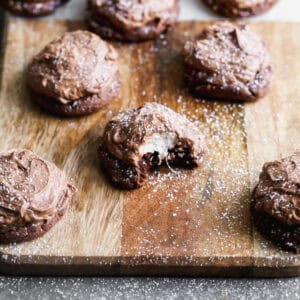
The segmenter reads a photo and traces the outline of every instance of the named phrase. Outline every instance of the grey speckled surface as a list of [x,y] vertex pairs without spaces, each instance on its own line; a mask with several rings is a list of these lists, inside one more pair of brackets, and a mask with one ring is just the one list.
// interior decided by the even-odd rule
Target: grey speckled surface
[[236,279],[232,280],[212,279],[180,279],[158,278],[14,278],[8,278],[0,277],[0,299],[91,299],[209,299],[281,299],[292,300],[300,299],[300,279],[290,279],[258,280]]
[[[300,299],[300,278],[286,279],[255,280],[251,279],[201,279],[137,278],[34,278],[0,277],[0,300],[21,299],[209,299],[285,299],[289,300]],[[274,20],[287,20],[300,21],[299,10],[300,1],[296,0],[284,0],[275,9],[263,17],[257,19]],[[216,17],[205,10],[196,15],[196,8],[200,6],[198,0],[181,0],[184,7],[181,18],[184,19],[194,18],[201,19],[209,19]],[[83,0],[73,0],[70,4],[73,15],[82,16]],[[56,17],[66,17],[70,16],[70,12],[67,7],[64,7],[61,12],[56,14]]]

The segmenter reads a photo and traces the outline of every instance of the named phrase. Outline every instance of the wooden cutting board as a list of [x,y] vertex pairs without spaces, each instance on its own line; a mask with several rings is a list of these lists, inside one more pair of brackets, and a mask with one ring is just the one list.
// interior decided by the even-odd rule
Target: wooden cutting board
[[[275,71],[271,94],[255,104],[222,103],[210,101],[196,100],[184,89],[182,70],[181,48],[185,40],[196,36],[207,23],[195,22],[181,23],[165,38],[136,45],[116,45],[120,55],[122,87],[121,96],[99,113],[86,117],[74,119],[58,119],[39,110],[31,100],[26,87],[24,72],[30,59],[50,41],[64,32],[84,27],[78,22],[11,19],[6,24],[0,100],[0,150],[21,147],[27,148],[62,167],[74,181],[79,190],[64,218],[45,236],[32,242],[0,247],[0,273],[8,274],[61,275],[147,275],[190,276],[291,276],[300,275],[300,256],[280,251],[256,232],[251,221],[249,207],[252,191],[263,163],[293,152],[300,144],[300,23],[263,23],[251,25],[266,41],[274,57]],[[138,106],[148,101],[157,101],[165,104],[195,121],[203,131],[209,144],[210,152],[203,167],[193,171],[163,169],[152,176],[144,187],[136,191],[124,192],[114,189],[101,174],[96,157],[97,141],[107,121],[121,109]]]

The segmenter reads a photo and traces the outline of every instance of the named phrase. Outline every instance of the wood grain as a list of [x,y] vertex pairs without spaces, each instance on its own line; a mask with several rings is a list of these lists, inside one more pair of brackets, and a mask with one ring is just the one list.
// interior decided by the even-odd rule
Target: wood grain
[[[178,24],[172,33],[155,41],[134,45],[115,45],[120,55],[122,90],[119,97],[102,111],[88,117],[73,119],[59,119],[48,115],[38,109],[31,100],[25,84],[25,70],[30,59],[50,41],[61,33],[83,27],[79,22],[10,19],[7,24],[1,83],[0,150],[21,147],[25,147],[52,161],[67,172],[79,190],[63,220],[42,238],[28,243],[0,247],[0,273],[12,274],[111,275],[248,276],[292,276],[300,274],[300,263],[299,256],[280,251],[260,236],[253,227],[249,211],[252,190],[263,162],[289,153],[299,146],[300,134],[300,42],[297,37],[300,29],[300,24],[288,23],[267,23],[250,25],[264,37],[273,55],[276,65],[272,91],[266,98],[254,104],[233,104],[193,99],[184,86],[183,79],[181,51],[184,41],[197,35],[207,23],[195,22],[186,22]],[[139,190],[128,192],[121,192],[110,186],[99,169],[96,157],[97,142],[108,119],[122,108],[138,106],[148,101],[158,101],[189,117],[203,130],[209,144],[210,152],[203,167],[193,171],[163,169],[152,175],[147,184]]]

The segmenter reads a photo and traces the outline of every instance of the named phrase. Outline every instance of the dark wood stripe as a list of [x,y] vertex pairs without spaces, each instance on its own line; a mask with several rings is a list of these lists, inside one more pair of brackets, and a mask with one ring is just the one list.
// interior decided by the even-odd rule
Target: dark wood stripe
[[[172,174],[167,170],[162,170],[161,174],[165,181],[153,179],[141,189],[125,194],[124,200],[122,254],[131,256],[148,255],[152,259],[156,256],[217,256],[246,255],[251,257],[253,253],[252,231],[249,212],[249,201],[250,197],[247,146],[244,123],[244,105],[195,100],[185,88],[183,80],[183,74],[181,53],[184,41],[197,35],[204,26],[200,23],[181,23],[165,38],[160,39],[151,45],[139,45],[140,56],[150,58],[149,50],[154,48],[155,54],[152,61],[142,61],[139,67],[139,80],[137,84],[147,92],[149,101],[154,94],[156,101],[163,103],[197,122],[200,128],[204,131],[209,142],[210,152],[204,167],[193,171],[179,170],[180,175],[168,178],[167,173]],[[137,102],[141,103],[140,94],[136,94]],[[147,82],[157,82],[154,86]]]

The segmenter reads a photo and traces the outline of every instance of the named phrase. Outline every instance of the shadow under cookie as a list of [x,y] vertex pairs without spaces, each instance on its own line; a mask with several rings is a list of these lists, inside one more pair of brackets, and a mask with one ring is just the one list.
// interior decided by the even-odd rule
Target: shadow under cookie
[[267,95],[270,89],[271,80],[272,76],[272,72],[271,68],[262,73],[257,72],[256,77],[257,78],[254,82],[243,85],[238,86],[233,84],[226,84],[226,85],[207,83],[201,81],[198,76],[198,71],[188,67],[186,67],[185,74],[185,78],[186,84],[190,91],[197,97],[202,97],[206,99],[214,100],[235,101],[241,101],[254,102]]
[[300,225],[289,225],[281,223],[272,217],[265,213],[259,213],[253,209],[253,217],[254,223],[259,232],[264,236],[283,249],[293,251],[298,254],[300,254]]
[[32,93],[32,97],[35,102],[44,110],[54,115],[61,117],[78,117],[94,113],[98,111],[106,105],[110,103],[114,97],[116,97],[118,94],[120,84],[119,81],[116,81],[114,86],[110,86],[108,90],[100,94],[93,95],[82,98],[66,104],[61,103],[54,99],[45,96]]
[[161,34],[165,33],[174,25],[174,21],[170,20],[166,20],[160,24],[159,23],[160,20],[153,21],[147,24],[142,27],[129,30],[124,30],[121,28],[117,28],[112,24],[103,16],[100,17],[92,13],[91,13],[87,21],[88,27],[95,33],[101,36],[102,38],[115,41],[128,42],[141,42],[154,39],[158,37]]
[[25,242],[26,241],[30,241],[42,236],[46,233],[64,216],[66,210],[66,206],[64,208],[56,213],[52,218],[36,224],[32,224],[30,223],[21,227],[12,227],[9,231],[3,232],[2,233],[0,229],[0,243],[4,244]]

